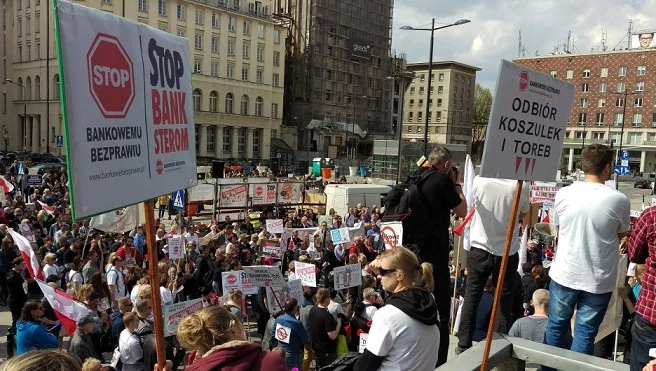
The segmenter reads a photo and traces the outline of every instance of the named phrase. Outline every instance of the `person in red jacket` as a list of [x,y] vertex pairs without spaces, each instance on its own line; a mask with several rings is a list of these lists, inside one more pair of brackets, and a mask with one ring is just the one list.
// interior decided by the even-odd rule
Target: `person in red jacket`
[[182,346],[191,351],[196,351],[196,357],[186,371],[194,371],[228,370],[235,371],[288,371],[282,351],[264,351],[259,344],[248,342],[244,328],[240,320],[223,307],[215,305],[205,308],[186,317],[179,324],[177,337]]
[[117,255],[119,256],[126,262],[126,266],[130,266],[135,265],[142,268],[143,258],[139,251],[133,244],[133,237],[130,236],[125,239],[124,245],[120,247],[117,251]]

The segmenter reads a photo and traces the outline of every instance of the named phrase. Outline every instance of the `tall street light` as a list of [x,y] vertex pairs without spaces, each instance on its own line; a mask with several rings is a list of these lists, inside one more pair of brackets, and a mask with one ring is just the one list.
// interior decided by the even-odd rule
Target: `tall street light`
[[[614,165],[617,166],[619,161],[618,160],[621,152],[622,152],[624,129],[626,112],[626,108],[628,104],[628,95],[644,94],[644,91],[638,91],[629,93],[627,88],[625,87],[623,92],[612,92],[611,94],[617,95],[624,96],[622,120],[621,125],[620,139],[619,148],[616,152],[615,161]],[[617,190],[618,187],[618,174],[614,174],[615,184]],[[612,140],[609,139],[612,149]]]
[[23,134],[22,137],[23,149],[25,152],[26,148],[26,144],[27,122],[27,103],[25,93],[25,85],[14,82],[10,79],[6,79],[5,81],[12,84],[22,88],[22,97],[24,101],[24,111],[22,127]]
[[[393,80],[395,84],[397,80],[400,81],[399,88],[400,86],[400,94],[399,111],[398,116],[400,117],[397,125],[398,137],[397,169],[396,182],[398,184],[400,180],[401,168],[402,137],[403,131],[404,108],[405,96],[405,91],[414,77],[415,77],[415,72],[404,72],[402,73],[396,73],[391,76],[387,76],[386,78],[392,80]],[[394,86],[392,89],[394,90]]]
[[[448,27],[461,25],[471,22],[467,19],[461,19],[451,24],[445,25],[439,27],[435,27],[435,18],[433,18],[431,28],[417,28],[410,26],[403,26],[399,28],[402,30],[431,31],[430,48],[429,60],[428,83],[428,102],[430,102],[430,93],[432,82],[431,76],[432,74],[433,52],[434,38],[434,31]],[[424,147],[423,151],[425,156],[427,156],[428,135],[429,125],[429,120],[430,104],[427,104],[426,107],[425,117],[424,140]]]
[[[355,95],[350,93],[343,95],[343,98],[348,98],[350,103],[353,107],[353,113],[351,125],[352,130],[351,131],[355,137],[355,142],[359,142],[355,133],[356,108],[355,98],[361,99],[362,98],[366,99],[370,98],[366,95]],[[357,145],[354,144],[354,147],[352,151],[351,155],[354,160],[357,156]],[[349,146],[347,143],[347,159],[349,156]],[[349,137],[347,130],[347,132],[346,140],[348,144]]]

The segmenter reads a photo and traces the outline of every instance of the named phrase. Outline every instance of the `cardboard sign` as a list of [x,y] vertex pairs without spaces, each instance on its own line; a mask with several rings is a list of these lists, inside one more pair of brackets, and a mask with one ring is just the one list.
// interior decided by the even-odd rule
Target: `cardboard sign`
[[257,289],[248,278],[245,272],[241,271],[230,271],[226,272],[222,272],[222,285],[224,294],[229,292],[232,289],[241,291],[246,295],[252,295],[257,294]]
[[344,266],[335,268],[333,271],[334,277],[334,286],[335,290],[339,290],[346,289],[350,287],[354,287],[362,285],[362,277],[361,268],[360,264],[352,264]]
[[254,286],[259,287],[268,287],[281,288],[288,287],[279,268],[271,266],[244,266],[243,269]]
[[59,65],[62,69],[62,108],[70,185],[73,220],[78,220],[153,198],[195,185],[197,181],[194,114],[191,83],[193,70],[188,40],[139,22],[63,0],[56,0],[55,7],[58,23],[56,37],[62,48],[57,48]]
[[221,185],[219,195],[219,207],[245,207],[247,202],[248,184],[241,184],[239,185]]
[[367,333],[363,333],[360,335],[360,339],[358,348],[358,352],[363,354],[366,347],[366,343],[368,338],[368,334]]
[[330,231],[331,237],[333,244],[339,244],[349,242],[351,241],[349,230],[349,228],[342,228],[338,229],[334,229]]
[[276,197],[276,183],[269,183],[267,184],[252,184],[249,186],[251,190],[253,204],[255,205],[274,204]]
[[278,259],[282,258],[281,246],[280,245],[279,241],[275,240],[265,240],[262,246],[262,255],[276,259]]
[[279,341],[284,343],[289,344],[291,335],[291,328],[284,326],[279,323],[276,324],[275,335],[275,339]]
[[[275,290],[268,289],[266,290],[267,300],[267,304],[270,313],[274,314],[283,310],[278,304],[279,301],[283,307],[287,300],[294,298],[298,301],[299,305],[304,301],[302,284],[300,279],[295,279],[297,280],[292,280],[286,283],[289,286],[279,289],[273,289]],[[276,298],[273,295],[276,294]],[[277,302],[276,299],[277,296],[278,300]]]
[[179,234],[168,238],[168,245],[169,259],[181,259],[184,255],[182,244],[182,238]]
[[300,279],[303,286],[316,287],[316,266],[313,264],[304,263],[300,262],[295,262],[295,272],[296,276]]
[[32,243],[36,243],[36,239],[32,231],[28,225],[26,224],[20,224],[19,227],[20,233],[28,240]]
[[182,319],[203,308],[203,298],[191,300],[163,306],[162,310],[164,318],[164,336],[168,336],[175,335],[177,332],[178,326]]
[[402,245],[403,237],[403,227],[402,222],[392,222],[390,223],[381,223],[381,233],[386,250],[390,250]]
[[484,177],[523,180],[534,180],[549,181],[553,180],[558,169],[569,116],[574,96],[574,85],[570,83],[507,61],[502,59],[489,122],[480,175]]
[[283,220],[281,219],[274,219],[270,220],[266,220],[266,228],[269,233],[278,233],[282,234],[284,231],[283,224]]

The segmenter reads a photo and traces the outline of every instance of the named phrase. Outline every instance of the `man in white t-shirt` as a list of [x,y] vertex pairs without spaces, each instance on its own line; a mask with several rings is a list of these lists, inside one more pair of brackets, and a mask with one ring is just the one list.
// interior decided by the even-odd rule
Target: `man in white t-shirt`
[[185,235],[185,239],[187,243],[191,243],[191,242],[195,243],[195,250],[200,253],[200,240],[198,235],[195,231],[195,230],[194,226],[190,226],[189,228],[188,226],[188,231]]
[[121,298],[125,297],[125,285],[123,279],[123,262],[122,258],[118,256],[114,256],[110,262],[111,266],[107,272],[107,282],[110,290],[111,298],[111,305],[113,309],[118,309],[118,302]]
[[628,232],[630,225],[630,203],[626,195],[604,184],[611,177],[613,155],[612,150],[603,145],[594,144],[584,149],[582,153],[582,169],[585,174],[585,179],[563,188],[556,194],[554,207],[551,213],[551,222],[559,228],[558,245],[553,263],[550,270],[550,304],[549,319],[545,336],[545,344],[564,348],[571,319],[576,308],[577,312],[571,351],[592,355],[594,348],[594,340],[607,309],[612,293],[616,288],[616,279],[619,260],[619,241]]
[[[476,176],[473,183],[473,189],[475,208],[475,214],[471,222],[470,230],[471,248],[468,257],[468,271],[464,303],[461,314],[461,319],[458,335],[459,340],[456,350],[458,354],[472,346],[472,338],[476,329],[476,314],[488,279],[492,274],[493,282],[497,282],[500,269],[517,181],[505,179],[487,178]],[[500,315],[498,323],[498,331],[506,334],[512,323],[513,276],[515,268],[506,269],[500,307]],[[529,201],[530,185],[525,182],[522,186],[519,203],[519,216],[515,223],[519,222],[529,210]],[[518,253],[520,245],[518,236],[519,228],[515,227],[507,267],[517,267],[519,260]]]

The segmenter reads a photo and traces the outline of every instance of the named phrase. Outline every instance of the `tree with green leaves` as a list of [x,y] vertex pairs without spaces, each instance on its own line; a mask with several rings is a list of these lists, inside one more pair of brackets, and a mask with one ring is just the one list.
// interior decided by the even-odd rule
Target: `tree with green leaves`
[[472,125],[472,155],[473,161],[478,163],[482,156],[487,127],[492,105],[492,95],[490,90],[477,83],[475,87],[474,102],[474,119]]

